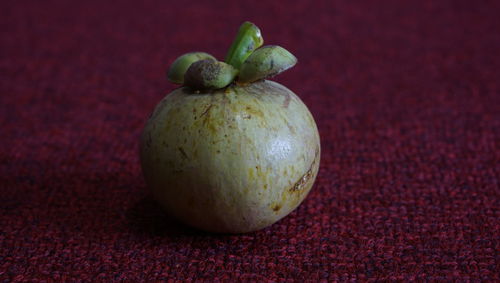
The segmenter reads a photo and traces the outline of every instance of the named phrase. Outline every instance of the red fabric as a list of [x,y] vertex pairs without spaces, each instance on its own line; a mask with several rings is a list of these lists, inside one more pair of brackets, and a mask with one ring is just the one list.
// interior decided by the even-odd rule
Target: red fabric
[[[406,280],[499,280],[499,264],[500,58],[500,6],[498,1],[261,1],[152,2],[130,1],[2,1],[0,5],[0,280],[5,281],[147,281],[167,279],[238,280]],[[303,204],[288,217],[263,231],[242,235],[213,235],[187,228],[168,218],[148,197],[138,161],[138,136],[154,105],[176,86],[165,82],[166,67],[183,52],[201,50],[222,58],[242,21],[251,20],[262,28],[266,43],[283,45],[298,57],[299,64],[276,79],[302,97],[317,120],[322,140],[321,169],[313,190]]]

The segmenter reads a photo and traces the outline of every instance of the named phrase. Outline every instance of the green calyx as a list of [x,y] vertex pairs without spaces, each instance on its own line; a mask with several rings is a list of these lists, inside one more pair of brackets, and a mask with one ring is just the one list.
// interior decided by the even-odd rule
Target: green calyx
[[210,59],[217,60],[213,56],[207,53],[201,52],[190,52],[192,53],[187,53],[177,58],[171,65],[167,76],[169,81],[178,84],[184,84],[184,76],[189,67],[195,62],[206,59]]
[[279,46],[265,46],[258,49],[249,56],[242,66],[240,70],[238,81],[242,83],[248,83],[267,78],[272,77],[294,66],[298,62],[295,56],[285,49]]
[[193,63],[188,69],[184,78],[186,85],[196,90],[206,90],[223,88],[230,84],[234,79],[238,72],[235,68],[228,64],[211,59],[206,59]]
[[262,47],[263,41],[259,28],[250,22],[244,22],[240,27],[239,31],[226,56],[225,62],[217,61],[214,57],[207,53],[199,52],[187,53],[176,59],[171,66],[168,73],[168,78],[172,83],[182,84],[196,90],[210,90],[224,88],[230,84],[235,80],[240,83],[249,83],[274,76],[292,67],[297,63],[297,59],[289,52],[283,48],[278,46],[266,46]]
[[251,55],[253,51],[261,46],[264,42],[259,28],[252,23],[248,22],[244,22],[240,27],[236,37],[231,46],[225,58],[225,62],[239,69],[245,60]]

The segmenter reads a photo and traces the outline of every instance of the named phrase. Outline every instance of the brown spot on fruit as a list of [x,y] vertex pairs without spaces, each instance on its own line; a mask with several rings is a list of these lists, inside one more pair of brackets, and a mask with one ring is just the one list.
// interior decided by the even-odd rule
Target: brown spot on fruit
[[[245,108],[246,116],[251,117],[252,115],[255,116],[262,118],[264,117],[264,115],[262,111],[257,109],[255,109],[249,106],[246,106]],[[247,119],[249,119],[248,117]]]
[[[213,123],[209,123],[206,125],[209,131],[214,135],[216,135],[217,131],[217,129],[216,125],[213,124]],[[215,142],[214,143],[215,145]]]
[[291,100],[291,97],[289,93],[285,93],[285,95],[284,93],[285,99],[282,106],[284,107],[282,108],[288,108],[289,105]]
[[253,168],[249,168],[248,171],[249,178],[252,179],[255,177],[254,173]]
[[290,190],[292,192],[297,192],[302,190],[302,189],[312,176],[312,170],[310,169],[291,187]]
[[199,118],[201,119],[203,116],[203,125],[208,125],[209,130],[212,127],[215,127],[209,122],[211,122],[210,117],[210,109],[212,108],[213,104],[210,104],[200,116]]
[[302,191],[302,190],[308,182],[309,182],[313,175],[313,170],[319,156],[319,149],[317,148],[315,153],[315,157],[306,173],[288,190],[291,192],[297,192]]
[[272,211],[278,212],[282,207],[282,205],[280,204],[274,204],[272,208],[274,210]]
[[213,104],[210,104],[204,111],[200,116],[201,117],[207,114],[213,106]]
[[179,147],[178,149],[183,157],[186,159],[188,159],[188,157],[186,153],[182,147]]

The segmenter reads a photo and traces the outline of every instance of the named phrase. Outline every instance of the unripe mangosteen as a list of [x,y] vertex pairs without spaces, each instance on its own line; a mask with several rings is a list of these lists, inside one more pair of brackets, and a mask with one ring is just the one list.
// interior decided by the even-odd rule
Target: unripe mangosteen
[[[171,215],[189,225],[212,232],[239,233],[254,231],[267,227],[290,213],[304,200],[314,183],[320,165],[320,140],[314,118],[299,97],[282,85],[265,79],[293,66],[296,62],[295,57],[279,46],[260,47],[263,41],[258,28],[247,21],[241,27],[224,63],[210,59],[187,69],[184,65],[179,76],[175,69],[168,72],[178,80],[180,75],[188,78],[184,80],[185,85],[168,94],[155,108],[142,133],[140,155],[143,172],[146,182],[154,197]],[[189,81],[196,81],[195,85],[189,85]],[[238,74],[243,69],[241,81]]]

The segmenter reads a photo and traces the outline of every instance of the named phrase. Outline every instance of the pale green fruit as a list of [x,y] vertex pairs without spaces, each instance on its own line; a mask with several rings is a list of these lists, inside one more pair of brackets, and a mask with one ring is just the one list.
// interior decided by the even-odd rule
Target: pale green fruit
[[242,86],[235,85],[205,93],[196,93],[185,87],[176,89],[159,103],[145,126],[141,139],[141,162],[145,179],[154,196],[170,214],[190,225],[207,231],[233,233],[251,232],[269,226],[293,211],[303,200],[311,189],[318,171],[320,160],[320,141],[315,121],[306,106],[292,91],[275,82],[265,80]]

